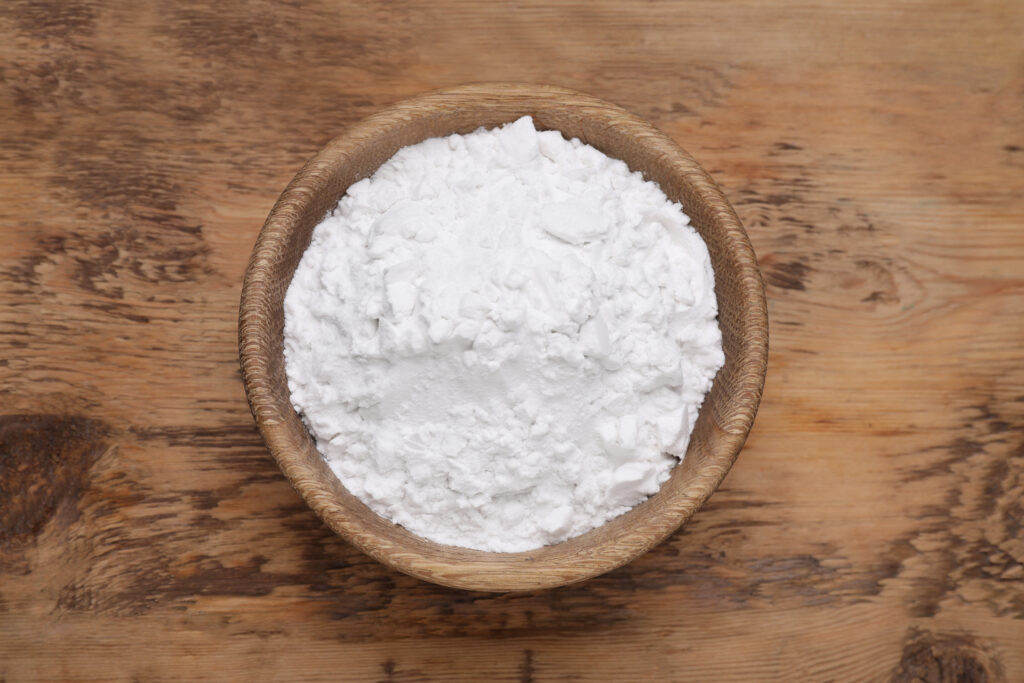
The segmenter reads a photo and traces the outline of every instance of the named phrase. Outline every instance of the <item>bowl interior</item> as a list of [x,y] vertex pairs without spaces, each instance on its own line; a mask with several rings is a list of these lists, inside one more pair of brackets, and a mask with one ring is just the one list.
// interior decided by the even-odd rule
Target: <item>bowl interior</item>
[[[501,84],[468,87],[434,93],[400,103],[367,119],[330,143],[300,171],[276,204],[260,234],[248,267],[242,296],[239,337],[244,382],[252,411],[273,456],[296,489],[331,528],[372,556],[404,572],[440,584],[468,589],[504,591],[537,589],[576,582],[617,567],[649,549],[687,520],[722,481],[747,436],[760,399],[767,356],[767,321],[762,280],[749,241],[733,211],[717,187],[689,155],[653,127],[612,104],[563,89]],[[539,129],[554,129],[587,142],[658,183],[671,199],[679,201],[708,246],[713,266],[726,361],[703,404],[685,457],[658,493],[625,515],[570,541],[524,553],[492,553],[435,544],[378,516],[345,489],[328,468],[290,402],[283,357],[283,298],[313,229],[353,183],[371,174],[400,148],[429,138],[501,125],[528,113]]]

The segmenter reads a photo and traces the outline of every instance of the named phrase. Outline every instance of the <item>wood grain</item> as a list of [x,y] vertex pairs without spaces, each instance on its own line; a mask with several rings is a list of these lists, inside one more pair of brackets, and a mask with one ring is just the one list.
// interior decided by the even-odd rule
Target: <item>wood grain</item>
[[[1024,680],[1024,58],[1024,7],[1015,2],[815,3],[782,7],[760,2],[396,3],[9,2],[0,4],[0,516],[0,679],[493,680],[887,680]],[[548,82],[592,93],[651,121],[690,151],[721,184],[751,236],[767,281],[772,344],[764,401],[747,446],[721,488],[683,531],[623,569],[567,589],[513,596],[458,592],[429,585],[384,568],[327,531],[280,475],[254,428],[239,379],[235,333],[241,276],[257,230],[283,187],[307,158],[346,126],[397,100],[433,88],[486,80]]]

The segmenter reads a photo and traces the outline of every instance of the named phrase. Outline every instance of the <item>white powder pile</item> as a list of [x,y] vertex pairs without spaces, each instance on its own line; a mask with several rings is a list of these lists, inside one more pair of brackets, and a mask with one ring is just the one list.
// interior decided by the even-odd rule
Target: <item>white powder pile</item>
[[320,452],[346,488],[379,514],[421,536],[440,543],[492,551],[524,551],[579,535],[629,510],[656,491],[685,452],[698,409],[724,361],[711,266],[705,245],[678,205],[669,201],[658,186],[592,147],[553,131],[537,132],[530,117],[500,128],[430,140],[402,149],[370,178],[357,182],[315,230],[285,299],[285,356],[292,401],[314,435]]

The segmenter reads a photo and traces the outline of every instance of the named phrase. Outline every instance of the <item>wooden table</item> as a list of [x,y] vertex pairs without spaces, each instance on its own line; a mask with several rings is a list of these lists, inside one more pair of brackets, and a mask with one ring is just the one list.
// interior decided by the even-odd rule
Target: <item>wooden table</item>
[[[761,2],[397,3],[136,3],[6,0],[0,11],[0,679],[485,680],[1024,680],[1024,40],[1024,5],[1017,3],[834,3],[780,7]],[[627,567],[572,588],[526,595],[473,594],[435,587],[386,569],[327,532],[280,475],[254,428],[238,374],[235,324],[242,273],[255,235],[278,194],[306,158],[349,124],[404,96],[473,80],[550,82],[596,94],[651,120],[693,153],[720,182],[749,230],[768,285],[772,349],[764,402],[749,443],[720,491],[683,531]]]

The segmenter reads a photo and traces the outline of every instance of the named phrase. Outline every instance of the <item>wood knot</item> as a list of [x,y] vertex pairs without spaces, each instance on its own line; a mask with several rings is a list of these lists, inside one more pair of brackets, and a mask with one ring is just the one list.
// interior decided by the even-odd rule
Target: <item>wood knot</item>
[[0,415],[0,547],[22,543],[36,536],[65,501],[76,500],[87,483],[89,469],[106,449],[106,438],[110,430],[101,422],[78,416],[52,415]]
[[975,683],[1000,681],[1004,680],[1001,666],[975,638],[966,634],[935,634],[912,627],[908,630],[901,659],[892,676],[892,682],[962,683],[969,682]]

